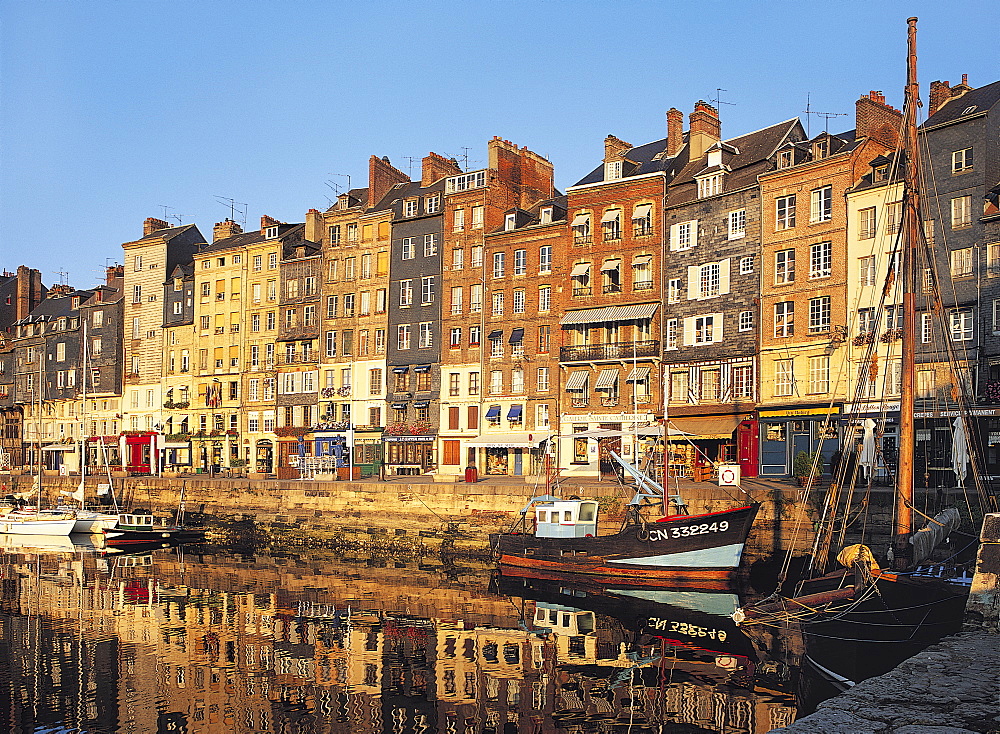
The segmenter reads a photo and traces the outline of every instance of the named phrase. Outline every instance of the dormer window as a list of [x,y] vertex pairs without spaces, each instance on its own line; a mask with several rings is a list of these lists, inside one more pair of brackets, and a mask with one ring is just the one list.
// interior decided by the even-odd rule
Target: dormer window
[[274,239],[278,237],[278,228],[279,227],[275,226],[265,228],[265,239]]
[[417,199],[410,199],[405,201],[404,200],[403,213],[404,217],[412,217],[417,215],[418,209],[418,203]]
[[79,308],[80,304],[80,296],[74,296],[71,300],[71,308],[75,310]]
[[703,198],[716,195],[722,192],[722,185],[723,175],[721,172],[706,176],[698,179],[698,197]]
[[553,222],[553,210],[551,207],[541,208],[539,215],[539,224],[547,224]]
[[504,231],[510,231],[515,229],[516,225],[516,213],[509,213],[505,215],[504,226]]
[[707,161],[707,167],[713,167],[722,165],[722,149],[714,149],[708,152]]
[[433,214],[440,211],[441,199],[439,194],[435,194],[424,198],[424,208],[426,214]]
[[821,159],[827,157],[829,154],[829,140],[821,140],[815,142],[813,146],[813,159]]
[[888,180],[888,165],[883,165],[875,168],[873,172],[873,182],[883,182]]
[[777,165],[777,169],[784,169],[792,166],[794,161],[793,156],[793,151],[788,150],[778,152]]
[[622,178],[622,162],[620,159],[615,161],[609,161],[605,163],[605,181],[617,180]]

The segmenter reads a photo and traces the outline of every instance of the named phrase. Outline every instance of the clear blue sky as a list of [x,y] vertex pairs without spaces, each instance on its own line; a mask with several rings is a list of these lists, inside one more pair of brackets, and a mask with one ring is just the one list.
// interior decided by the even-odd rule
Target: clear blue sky
[[[956,82],[967,72],[974,87],[1000,79],[1000,2],[669,2],[511,1],[384,2],[220,0],[0,0],[0,266],[11,269],[22,263],[42,268],[45,283],[58,282],[61,269],[78,288],[96,284],[106,260],[121,261],[121,242],[137,238],[147,216],[180,215],[210,238],[212,226],[230,213],[215,195],[247,203],[248,226],[255,229],[264,212],[285,221],[301,221],[307,208],[325,208],[334,194],[325,182],[365,184],[369,154],[387,155],[399,169],[430,151],[457,157],[467,150],[471,168],[484,165],[487,140],[498,134],[552,159],[558,188],[565,188],[598,164],[609,132],[638,145],[664,136],[664,112],[673,105],[688,113],[698,99],[711,99],[721,87],[723,136],[735,136],[803,113],[808,93],[814,111],[853,113],[855,99],[869,90],[884,90],[889,102],[901,107],[907,16],[920,16],[918,47],[922,91],[933,78]],[[830,121],[833,131],[854,128],[852,115]],[[813,117],[813,133],[825,124]]]

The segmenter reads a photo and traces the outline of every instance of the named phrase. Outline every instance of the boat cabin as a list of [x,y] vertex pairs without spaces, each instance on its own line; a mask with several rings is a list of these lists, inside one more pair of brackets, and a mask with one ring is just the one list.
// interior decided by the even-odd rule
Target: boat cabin
[[535,533],[536,537],[564,538],[593,537],[597,535],[598,502],[591,500],[556,500],[536,503],[535,508],[536,529]]
[[595,630],[595,613],[571,607],[541,602],[536,602],[534,624],[538,627],[549,628],[554,632],[575,636],[580,635],[592,635]]
[[153,515],[148,514],[120,514],[118,528],[137,529],[152,529],[154,521]]

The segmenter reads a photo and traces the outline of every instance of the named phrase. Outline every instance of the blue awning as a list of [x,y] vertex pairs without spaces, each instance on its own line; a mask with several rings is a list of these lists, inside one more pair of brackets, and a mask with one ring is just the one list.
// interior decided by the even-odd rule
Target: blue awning
[[408,406],[407,405],[406,403],[392,403],[390,407],[394,409],[404,409]]
[[495,420],[499,417],[501,410],[501,405],[491,405],[488,410],[485,416],[487,420]]
[[522,405],[512,405],[507,415],[507,421],[519,421],[521,418],[523,407]]
[[392,370],[395,373],[404,373],[408,372],[409,368],[410,367],[404,366],[400,367],[393,367]]
[[519,343],[523,340],[524,332],[524,328],[517,328],[513,329],[509,338],[509,344],[515,344]]
[[430,403],[427,401],[422,401],[418,402],[414,402],[413,404],[415,408],[424,408],[429,407]]
[[503,334],[502,330],[494,330],[489,333],[488,338],[491,340],[502,339],[502,334]]
[[418,373],[422,373],[429,372],[431,368],[431,365],[418,365],[414,367],[414,371]]

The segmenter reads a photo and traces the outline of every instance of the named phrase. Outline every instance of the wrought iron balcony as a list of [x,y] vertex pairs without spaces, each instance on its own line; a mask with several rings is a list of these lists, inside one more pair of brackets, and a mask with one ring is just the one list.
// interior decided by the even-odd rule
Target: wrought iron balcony
[[560,348],[560,362],[579,361],[592,361],[630,359],[634,357],[657,357],[660,353],[660,340],[646,340],[648,341],[626,342],[570,346],[564,346]]

